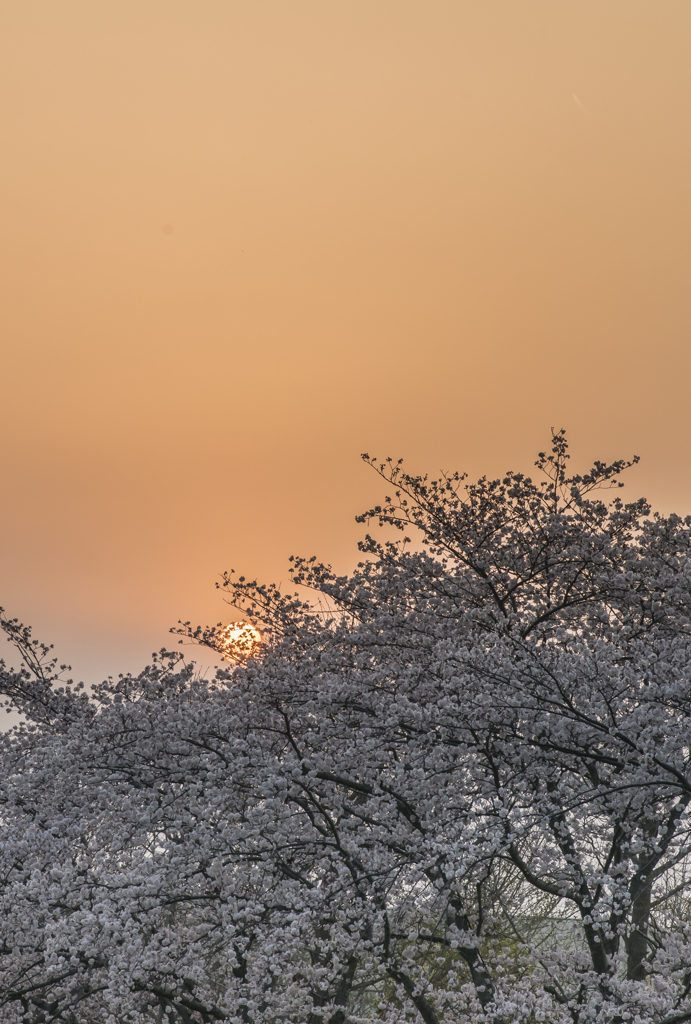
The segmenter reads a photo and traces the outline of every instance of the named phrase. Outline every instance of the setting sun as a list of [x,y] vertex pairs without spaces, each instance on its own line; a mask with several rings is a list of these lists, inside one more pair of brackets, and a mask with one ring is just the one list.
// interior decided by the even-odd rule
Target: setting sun
[[251,622],[239,621],[228,624],[218,635],[222,654],[225,660],[238,663],[246,661],[257,654],[263,642],[261,633]]

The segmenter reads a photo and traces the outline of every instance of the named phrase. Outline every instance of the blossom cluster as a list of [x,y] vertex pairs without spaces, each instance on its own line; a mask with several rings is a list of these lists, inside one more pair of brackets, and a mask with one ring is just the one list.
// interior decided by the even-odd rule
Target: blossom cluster
[[[162,651],[144,671],[84,691],[61,684],[48,652],[16,621],[0,620],[25,662],[19,672],[3,667],[0,688],[24,721],[2,737],[0,880],[0,1017],[9,1024],[163,1024],[342,1024],[352,1022],[678,1024],[691,1018],[691,519],[652,516],[646,503],[603,499],[626,464],[598,464],[585,476],[568,476],[566,439],[557,433],[550,453],[539,455],[540,485],[519,473],[469,486],[459,475],[433,481],[405,474],[400,464],[369,461],[392,489],[392,496],[361,517],[402,533],[401,540],[365,538],[360,566],[342,578],[312,559],[293,562],[295,584],[318,596],[316,601],[229,576],[224,585],[263,638],[260,648],[206,682],[180,655]],[[181,631],[224,653],[222,628]]]

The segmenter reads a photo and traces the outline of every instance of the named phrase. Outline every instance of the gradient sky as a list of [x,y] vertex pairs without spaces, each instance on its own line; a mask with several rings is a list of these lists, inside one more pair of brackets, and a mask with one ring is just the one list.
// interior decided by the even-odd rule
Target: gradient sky
[[179,618],[207,623],[232,618],[213,585],[225,568],[284,582],[290,553],[315,554],[345,570],[356,558],[356,513],[382,497],[378,481],[359,461],[360,452],[404,457],[410,470],[466,469],[472,476],[529,468],[552,428],[567,427],[577,469],[593,459],[642,456],[626,494],[644,494],[665,511],[691,512],[691,2],[685,0],[0,0],[1,396],[0,605],[32,625],[85,680],[142,666]]

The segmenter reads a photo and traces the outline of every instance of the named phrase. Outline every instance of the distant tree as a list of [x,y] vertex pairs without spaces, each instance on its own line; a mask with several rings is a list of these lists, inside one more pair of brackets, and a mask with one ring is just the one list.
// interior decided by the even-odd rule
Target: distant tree
[[[341,1024],[348,1020],[450,1022],[641,1022],[677,1024],[691,1019],[691,828],[691,519],[651,515],[647,504],[602,495],[631,463],[596,464],[589,474],[568,476],[566,438],[560,432],[537,461],[541,483],[516,473],[470,485],[457,474],[434,481],[407,475],[399,463],[368,461],[392,489],[386,501],[359,518],[401,531],[400,539],[363,540],[363,560],[351,575],[339,576],[314,560],[295,560],[294,580],[314,593],[312,601],[228,575],[224,582],[233,604],[262,631],[263,644],[256,654],[204,683],[178,656],[163,652],[143,674],[96,686],[88,700],[65,691],[56,713],[29,658],[21,686],[8,677],[3,689],[27,722],[3,739],[0,1006],[7,1023],[144,1021]],[[227,637],[221,627],[180,631],[228,656]]]

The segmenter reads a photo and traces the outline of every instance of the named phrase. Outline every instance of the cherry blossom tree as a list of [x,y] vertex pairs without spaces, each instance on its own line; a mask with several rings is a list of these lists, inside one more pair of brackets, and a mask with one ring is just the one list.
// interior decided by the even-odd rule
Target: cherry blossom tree
[[[400,463],[369,461],[390,488],[390,496],[360,518],[384,527],[383,539],[365,537],[362,562],[346,577],[311,559],[292,562],[297,595],[228,575],[223,581],[230,600],[262,633],[262,646],[206,683],[180,655],[162,652],[140,676],[107,681],[85,696],[58,684],[26,630],[3,619],[2,627],[23,653],[23,671],[4,670],[2,690],[25,719],[3,739],[0,984],[2,1019],[11,1022],[296,1022],[396,1021],[453,1022],[641,1022],[675,1024],[691,1019],[691,764],[691,519],[653,515],[644,500],[625,504],[618,498],[619,476],[632,463],[596,464],[588,475],[569,475],[566,439],[560,432],[537,461],[540,483],[518,473],[470,484],[456,474],[435,481],[407,475]],[[183,625],[178,632],[229,656],[225,630]]]

